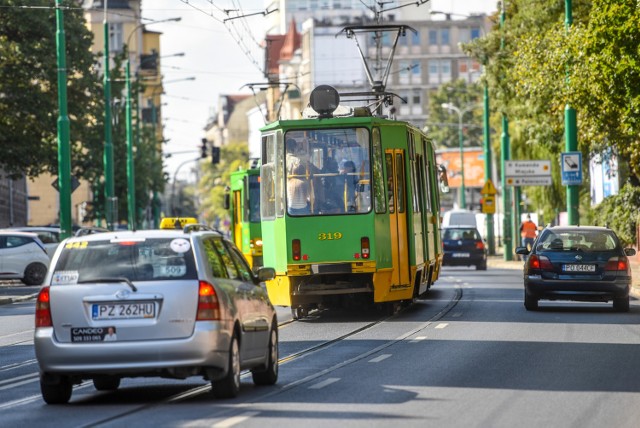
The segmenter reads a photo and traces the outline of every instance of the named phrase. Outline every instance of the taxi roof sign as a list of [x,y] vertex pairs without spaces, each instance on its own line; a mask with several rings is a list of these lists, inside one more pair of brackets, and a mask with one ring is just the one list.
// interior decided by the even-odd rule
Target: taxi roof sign
[[160,229],[182,229],[188,224],[197,224],[197,219],[190,217],[182,217],[184,218],[176,217],[167,217],[163,218],[160,224]]
[[488,179],[485,183],[481,191],[481,194],[486,195],[495,195],[497,192],[495,187],[491,179]]

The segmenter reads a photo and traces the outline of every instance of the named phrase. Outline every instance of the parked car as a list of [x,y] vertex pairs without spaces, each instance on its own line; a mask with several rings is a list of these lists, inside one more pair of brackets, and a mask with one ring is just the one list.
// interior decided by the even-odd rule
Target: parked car
[[442,229],[442,238],[444,253],[443,262],[443,266],[475,266],[477,270],[487,270],[487,252],[485,244],[479,232],[475,227],[467,226],[455,227],[446,227]]
[[0,232],[0,279],[19,279],[27,285],[41,285],[46,276],[50,260],[44,245],[35,233],[28,233],[15,230],[5,230]]
[[524,267],[524,305],[527,310],[537,310],[539,299],[606,302],[613,301],[614,310],[626,313],[629,309],[629,294],[631,283],[631,272],[628,256],[633,256],[637,252],[632,248],[623,248],[615,232],[605,227],[585,226],[558,226],[545,228],[539,235],[530,251],[524,247],[516,247],[516,253],[529,257]]
[[11,229],[20,231],[33,233],[37,234],[40,239],[44,245],[51,260],[61,240],[60,235],[60,228],[56,227],[38,226],[24,226],[22,227],[16,227]]
[[116,390],[125,377],[164,377],[182,379],[192,376],[200,376],[211,382],[215,397],[235,397],[239,391],[241,370],[250,369],[256,385],[275,384],[278,374],[278,325],[275,311],[261,282],[275,277],[274,268],[261,268],[254,274],[239,250],[219,233],[193,223],[196,219],[165,219],[161,230],[121,231],[90,234],[65,240],[56,254],[36,304],[35,352],[40,369],[41,393],[46,404],[68,403],[72,393],[72,385],[90,379],[97,390]]

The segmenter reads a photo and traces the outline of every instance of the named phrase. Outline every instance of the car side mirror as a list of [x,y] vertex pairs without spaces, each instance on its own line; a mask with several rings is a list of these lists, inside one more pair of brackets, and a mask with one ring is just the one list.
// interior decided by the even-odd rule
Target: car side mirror
[[523,255],[528,255],[530,252],[527,247],[516,247],[515,252],[516,254]]
[[257,274],[257,278],[259,282],[267,281],[271,280],[275,278],[275,270],[274,268],[266,267],[262,267],[258,269]]
[[636,250],[633,248],[625,248],[624,250],[624,254],[627,256],[635,256],[636,254]]

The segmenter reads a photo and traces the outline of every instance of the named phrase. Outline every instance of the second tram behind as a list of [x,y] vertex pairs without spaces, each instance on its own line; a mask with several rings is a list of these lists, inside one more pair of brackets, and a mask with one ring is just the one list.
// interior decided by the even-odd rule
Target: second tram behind
[[276,278],[266,283],[270,299],[274,305],[291,306],[294,318],[305,317],[310,309],[346,305],[352,302],[371,302],[393,308],[403,302],[409,302],[429,289],[439,277],[443,254],[440,233],[439,167],[436,163],[434,144],[421,130],[407,123],[373,116],[366,108],[349,109],[340,117],[319,106],[313,106],[318,117],[305,119],[276,121],[262,128],[261,202],[261,217],[264,265],[276,268]]

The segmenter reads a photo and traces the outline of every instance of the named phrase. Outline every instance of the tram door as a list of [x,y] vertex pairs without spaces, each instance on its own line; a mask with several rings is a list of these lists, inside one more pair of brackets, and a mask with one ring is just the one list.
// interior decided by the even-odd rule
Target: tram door
[[394,285],[408,285],[410,281],[408,239],[407,225],[406,188],[406,174],[404,158],[404,150],[385,150],[385,159],[387,175],[387,191],[389,206],[391,250],[394,267],[392,281]]
[[242,218],[243,212],[242,195],[241,191],[237,190],[233,192],[233,220],[232,218],[233,226],[232,230],[233,232],[233,240],[236,245],[244,252],[242,238]]

